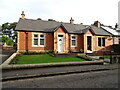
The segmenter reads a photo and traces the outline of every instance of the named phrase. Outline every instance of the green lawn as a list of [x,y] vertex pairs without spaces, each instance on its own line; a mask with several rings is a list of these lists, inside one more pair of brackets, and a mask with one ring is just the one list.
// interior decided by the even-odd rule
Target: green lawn
[[62,62],[76,62],[87,61],[84,59],[82,59],[75,56],[73,57],[54,57],[48,54],[41,54],[37,55],[19,55],[10,63],[13,64],[29,64],[42,63],[49,63]]
[[110,56],[104,56],[105,59],[110,59]]

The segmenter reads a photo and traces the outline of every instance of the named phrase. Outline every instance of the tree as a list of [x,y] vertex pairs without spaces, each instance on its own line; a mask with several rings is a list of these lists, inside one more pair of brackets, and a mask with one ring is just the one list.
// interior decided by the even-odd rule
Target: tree
[[37,20],[43,20],[41,18],[37,18]]
[[56,20],[50,19],[47,20],[50,21],[54,21]]
[[[10,27],[11,33],[13,31],[12,35],[13,34],[11,37],[13,38],[11,39],[16,39],[17,35],[17,31],[16,33],[15,28],[17,24],[17,22],[12,22],[14,23],[10,23]],[[17,40],[15,40],[15,41],[16,41]]]
[[8,38],[7,36],[2,36],[1,38],[2,42],[7,42]]
[[12,46],[14,46],[15,43],[14,43],[13,39],[8,39],[10,40],[7,40],[6,44]]
[[0,29],[2,29],[2,26],[0,24]]
[[10,33],[11,35],[10,29],[8,21],[7,23],[2,24],[2,31],[3,35],[8,36],[10,39]]
[[16,33],[15,28],[17,24],[17,22],[9,23],[8,22],[3,24],[2,25],[2,30],[3,36],[7,36],[9,38],[16,39],[17,35],[17,31]]

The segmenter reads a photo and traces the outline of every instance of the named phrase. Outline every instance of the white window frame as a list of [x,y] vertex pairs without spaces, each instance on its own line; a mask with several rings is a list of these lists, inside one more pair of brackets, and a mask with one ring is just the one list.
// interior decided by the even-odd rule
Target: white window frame
[[[44,33],[32,33],[32,47],[45,47],[46,46],[46,42],[45,44],[46,40],[46,34]],[[38,36],[38,45],[34,45],[34,35],[37,34]],[[40,45],[40,35],[44,35],[44,45]]]
[[[78,47],[77,46],[77,37],[78,39],[77,35],[71,35],[71,40],[70,38],[71,42],[71,47]],[[75,40],[76,41],[76,45],[74,46],[72,44],[72,40]],[[72,36],[75,36],[75,39],[72,39]]]

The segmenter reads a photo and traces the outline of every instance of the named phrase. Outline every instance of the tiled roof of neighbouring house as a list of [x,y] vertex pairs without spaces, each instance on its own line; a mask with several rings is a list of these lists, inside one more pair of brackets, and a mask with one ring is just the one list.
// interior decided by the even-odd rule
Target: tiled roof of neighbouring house
[[107,26],[100,26],[107,31],[115,36],[120,36],[116,29],[111,28]]
[[60,22],[52,21],[37,20],[29,19],[19,19],[18,23],[15,30],[20,31],[25,31],[38,32],[36,31],[43,32],[53,32],[58,28],[61,26],[69,33],[83,34],[87,32],[87,30],[89,30],[91,28],[94,34],[101,35],[112,35],[104,30],[104,29],[93,26],[88,26],[80,24],[73,24]]

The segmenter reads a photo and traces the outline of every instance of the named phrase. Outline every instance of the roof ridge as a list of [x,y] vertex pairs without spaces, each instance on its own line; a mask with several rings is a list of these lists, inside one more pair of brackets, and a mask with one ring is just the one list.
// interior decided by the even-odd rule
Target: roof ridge
[[[55,21],[53,21],[43,20],[31,19],[25,18],[25,20],[27,20],[38,21],[50,22],[55,22],[59,23],[61,22]],[[20,17],[20,19],[21,19],[21,18]]]
[[[26,20],[38,21],[49,22],[53,22],[63,24],[76,25],[81,25],[86,26],[82,24],[73,24],[66,22],[64,22],[60,21],[62,22],[57,21],[53,21],[43,20],[32,19],[24,18]],[[23,19],[21,18],[20,18],[21,20]]]

